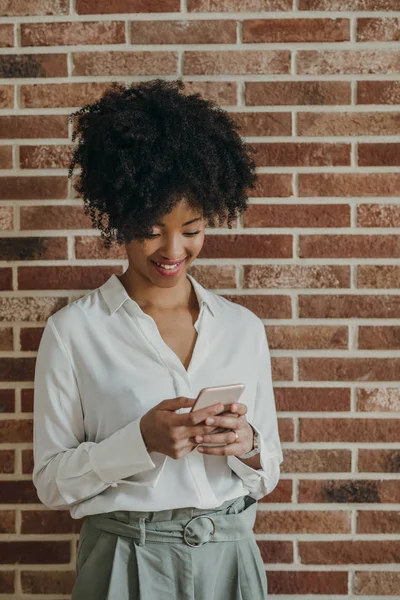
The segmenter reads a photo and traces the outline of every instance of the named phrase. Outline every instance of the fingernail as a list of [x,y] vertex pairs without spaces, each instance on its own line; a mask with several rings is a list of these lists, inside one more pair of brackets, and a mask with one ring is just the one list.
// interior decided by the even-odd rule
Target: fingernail
[[200,443],[201,442],[203,441],[203,437],[201,436],[196,436],[196,442]]
[[204,452],[204,449],[202,447],[198,447],[197,450],[200,452]]
[[211,418],[207,418],[206,420],[206,424],[209,425],[213,424],[215,420],[214,419],[210,417]]
[[237,405],[235,404],[232,405],[232,410],[235,411],[236,411],[237,407]]

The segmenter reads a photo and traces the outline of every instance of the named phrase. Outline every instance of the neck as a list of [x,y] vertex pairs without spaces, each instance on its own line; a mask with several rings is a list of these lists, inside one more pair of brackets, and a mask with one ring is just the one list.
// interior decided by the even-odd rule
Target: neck
[[124,286],[129,296],[139,305],[142,310],[165,311],[171,311],[189,307],[193,302],[193,297],[195,293],[190,281],[185,274],[175,286],[168,288],[162,288],[153,284],[150,280],[146,278],[129,266],[127,270],[118,278]]

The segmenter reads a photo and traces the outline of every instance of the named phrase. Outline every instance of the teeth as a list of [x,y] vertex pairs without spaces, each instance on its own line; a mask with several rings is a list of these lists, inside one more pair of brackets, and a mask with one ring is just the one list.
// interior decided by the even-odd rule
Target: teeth
[[171,270],[175,268],[180,263],[176,263],[175,265],[162,265],[159,263],[158,263],[155,261],[158,266],[167,270]]

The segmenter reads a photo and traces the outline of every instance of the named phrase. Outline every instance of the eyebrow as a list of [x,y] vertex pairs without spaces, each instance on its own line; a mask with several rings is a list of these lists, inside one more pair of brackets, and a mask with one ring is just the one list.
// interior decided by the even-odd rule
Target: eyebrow
[[[199,218],[195,218],[189,221],[184,223],[182,226],[182,227],[190,224],[197,221],[201,220],[201,217],[197,217]],[[156,223],[154,224],[160,226],[165,227],[165,224],[160,222],[158,223]]]

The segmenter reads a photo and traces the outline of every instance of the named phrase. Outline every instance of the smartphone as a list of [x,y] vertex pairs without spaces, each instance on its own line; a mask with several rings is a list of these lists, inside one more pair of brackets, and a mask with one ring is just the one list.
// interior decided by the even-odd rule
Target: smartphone
[[[245,385],[241,382],[236,384],[231,384],[219,386],[212,386],[204,388],[199,392],[197,399],[191,410],[192,411],[208,407],[214,404],[221,403],[224,405],[224,411],[229,411],[230,404],[237,402],[245,389]],[[206,443],[200,445],[209,446],[220,446],[225,445],[224,443],[220,444]],[[225,428],[220,428],[213,432],[215,433],[227,431]]]

